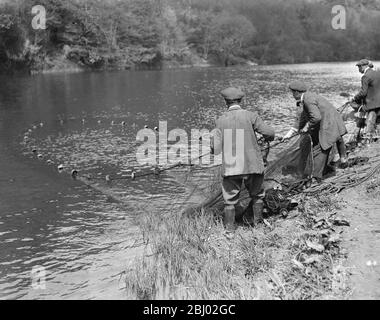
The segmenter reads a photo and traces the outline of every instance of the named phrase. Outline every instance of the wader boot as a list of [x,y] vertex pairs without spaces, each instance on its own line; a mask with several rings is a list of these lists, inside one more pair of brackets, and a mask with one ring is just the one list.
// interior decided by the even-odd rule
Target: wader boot
[[224,209],[224,214],[223,221],[225,228],[227,232],[234,232],[235,230],[235,224],[234,226],[235,220],[235,207],[233,206],[226,206]]
[[246,209],[244,212],[243,217],[243,223],[252,227],[254,227],[253,210],[253,201],[251,200]]
[[260,199],[261,200],[257,200],[255,204],[254,204],[252,208],[253,210],[254,220],[254,224],[256,225],[263,222],[264,219],[263,218],[264,202]]
[[247,225],[253,227],[258,224],[262,222],[263,222],[263,214],[264,204],[262,200],[257,200],[254,204],[253,200],[251,200],[244,214],[243,218],[243,222]]
[[239,204],[235,205],[235,221],[238,223],[242,223],[243,221],[243,216],[245,212],[245,208],[241,203],[237,203]]

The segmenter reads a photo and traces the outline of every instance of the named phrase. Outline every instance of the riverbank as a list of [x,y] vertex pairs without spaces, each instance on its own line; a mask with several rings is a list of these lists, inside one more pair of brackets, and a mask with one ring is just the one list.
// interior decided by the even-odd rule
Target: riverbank
[[[346,253],[347,257],[344,266],[348,276],[348,285],[350,292],[347,298],[352,299],[380,299],[380,218],[379,214],[380,210],[380,175],[379,172],[364,184],[343,192],[339,199],[343,207],[340,212],[350,221],[350,225],[343,234],[341,246]],[[379,163],[380,151],[380,143],[375,143],[360,150],[360,155],[375,160]]]
[[[78,61],[72,61],[63,55],[56,57],[46,57],[46,60],[37,68],[32,69],[24,68],[9,70],[6,72],[13,73],[28,73],[32,75],[43,74],[66,73],[89,72],[114,71],[131,70],[135,71],[152,70],[161,70],[161,71],[173,69],[205,68],[214,67],[226,67],[214,59],[207,60],[200,57],[195,54],[190,54],[184,61],[172,60],[168,59],[149,64],[145,63],[136,63],[116,56],[109,59],[118,61],[113,63],[103,62],[94,66]],[[235,61],[231,66],[257,66],[258,64],[249,60],[239,59],[239,61]]]
[[[331,213],[338,208],[336,203],[329,198],[311,199],[303,198],[299,208],[286,220],[276,217],[268,219],[267,223],[254,229],[239,227],[233,240],[227,240],[220,218],[214,219],[210,213],[202,212],[198,217],[184,217],[172,214],[160,220],[154,217],[143,219],[141,225],[142,229],[153,255],[140,259],[127,276],[127,288],[133,298],[142,299],[309,299],[322,299],[337,295],[344,290],[345,281],[341,280],[342,256],[334,239],[327,238],[326,247],[319,244],[323,237],[322,232],[313,229],[314,219],[320,212]],[[318,212],[313,210],[315,206],[319,208]]]
[[[220,214],[215,212],[204,212],[192,217],[170,212],[163,217],[145,215],[140,221],[140,227],[151,255],[139,259],[127,275],[126,286],[131,298],[138,299],[287,299],[344,299],[379,298],[379,269],[377,265],[379,243],[378,218],[380,191],[380,177],[378,173],[365,183],[338,195],[309,197],[303,195],[298,197],[299,207],[286,219],[278,217],[271,217],[262,225],[256,228],[239,227],[234,238],[230,241],[225,237]],[[353,156],[367,156],[375,158],[380,156],[380,144],[378,143],[357,151]],[[345,170],[355,172],[355,167]]]

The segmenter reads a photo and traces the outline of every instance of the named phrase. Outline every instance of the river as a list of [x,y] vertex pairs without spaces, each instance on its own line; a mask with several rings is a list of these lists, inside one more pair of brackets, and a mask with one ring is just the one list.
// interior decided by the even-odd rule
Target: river
[[[127,207],[111,202],[102,192],[97,192],[70,178],[69,171],[75,169],[103,177],[105,173],[121,176],[135,160],[135,149],[131,148],[135,141],[137,131],[147,126],[154,129],[160,121],[167,121],[168,129],[181,128],[188,132],[192,129],[212,129],[214,118],[223,112],[223,102],[218,93],[227,86],[241,86],[247,94],[246,104],[250,110],[255,110],[280,133],[284,133],[292,123],[295,114],[294,101],[286,86],[291,80],[302,79],[314,90],[328,98],[338,107],[348,100],[338,95],[343,92],[354,93],[360,87],[360,76],[354,63],[318,63],[314,64],[221,68],[182,69],[157,71],[51,74],[32,76],[0,76],[0,299],[122,299],[126,297],[123,287],[123,273],[141,251],[139,245],[141,238],[134,219],[144,210],[156,215],[163,210],[177,210],[184,205],[191,188],[178,178],[181,174],[168,173],[159,178],[153,177],[116,183],[113,191],[129,201]],[[45,273],[44,287],[34,285],[35,271],[42,267]],[[60,174],[56,168],[61,163],[66,171]],[[200,202],[201,192],[190,201]]]

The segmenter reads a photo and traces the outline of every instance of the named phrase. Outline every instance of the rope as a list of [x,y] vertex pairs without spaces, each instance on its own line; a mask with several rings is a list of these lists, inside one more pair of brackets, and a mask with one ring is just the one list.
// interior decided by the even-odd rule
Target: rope
[[357,177],[355,178],[352,177],[352,174],[349,173],[338,177],[333,180],[318,186],[310,188],[304,191],[305,194],[311,195],[329,193],[338,193],[345,189],[353,188],[360,185],[367,181],[375,175],[380,169],[380,163],[368,172],[366,171],[369,169],[365,169],[360,172],[356,173]]
[[198,157],[196,157],[190,160],[190,164],[185,164],[180,162],[164,168],[159,168],[158,166],[154,167],[148,172],[140,174],[138,171],[130,170],[132,171],[130,176],[114,177],[109,176],[111,175],[107,175],[101,178],[99,177],[93,177],[88,175],[84,175],[80,176],[78,170],[73,170],[71,174],[72,178],[75,180],[80,177],[85,178],[89,180],[106,180],[109,184],[111,181],[122,180],[134,180],[138,178],[150,176],[158,176],[162,173],[176,168],[188,166],[193,167],[196,165],[192,164],[195,160],[198,160],[211,154],[211,152],[208,152]]

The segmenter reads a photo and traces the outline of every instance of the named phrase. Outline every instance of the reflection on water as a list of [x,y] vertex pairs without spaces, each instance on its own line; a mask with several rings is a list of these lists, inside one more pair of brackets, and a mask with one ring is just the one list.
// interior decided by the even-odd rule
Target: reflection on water
[[[134,144],[137,131],[146,125],[153,129],[161,121],[168,121],[168,129],[183,128],[188,132],[192,129],[213,129],[214,119],[224,111],[219,91],[228,86],[241,86],[247,94],[248,109],[255,110],[280,133],[284,133],[293,122],[294,102],[287,88],[288,81],[301,78],[308,82],[311,88],[329,98],[337,107],[346,101],[338,95],[342,92],[353,93],[360,86],[360,77],[353,63],[317,64],[270,66],[221,69],[220,68],[140,72],[119,72],[43,75],[32,77],[0,77],[0,298],[125,298],[120,275],[139,251],[135,246],[141,239],[133,219],[143,210],[155,215],[164,210],[178,210],[194,187],[203,185],[209,179],[206,173],[198,172],[189,184],[182,184],[183,171],[167,173],[158,178],[149,177],[132,182],[120,180],[111,187],[129,203],[123,206],[108,202],[106,196],[71,180],[67,174],[57,174],[57,164],[63,164],[67,173],[73,168],[92,174],[122,176],[125,170],[136,165]],[[32,289],[31,271],[38,265],[47,269],[46,290]],[[192,202],[201,201],[204,190],[199,190]],[[38,160],[32,152],[34,145],[42,155]],[[25,134],[29,128],[28,141],[22,144]]]

